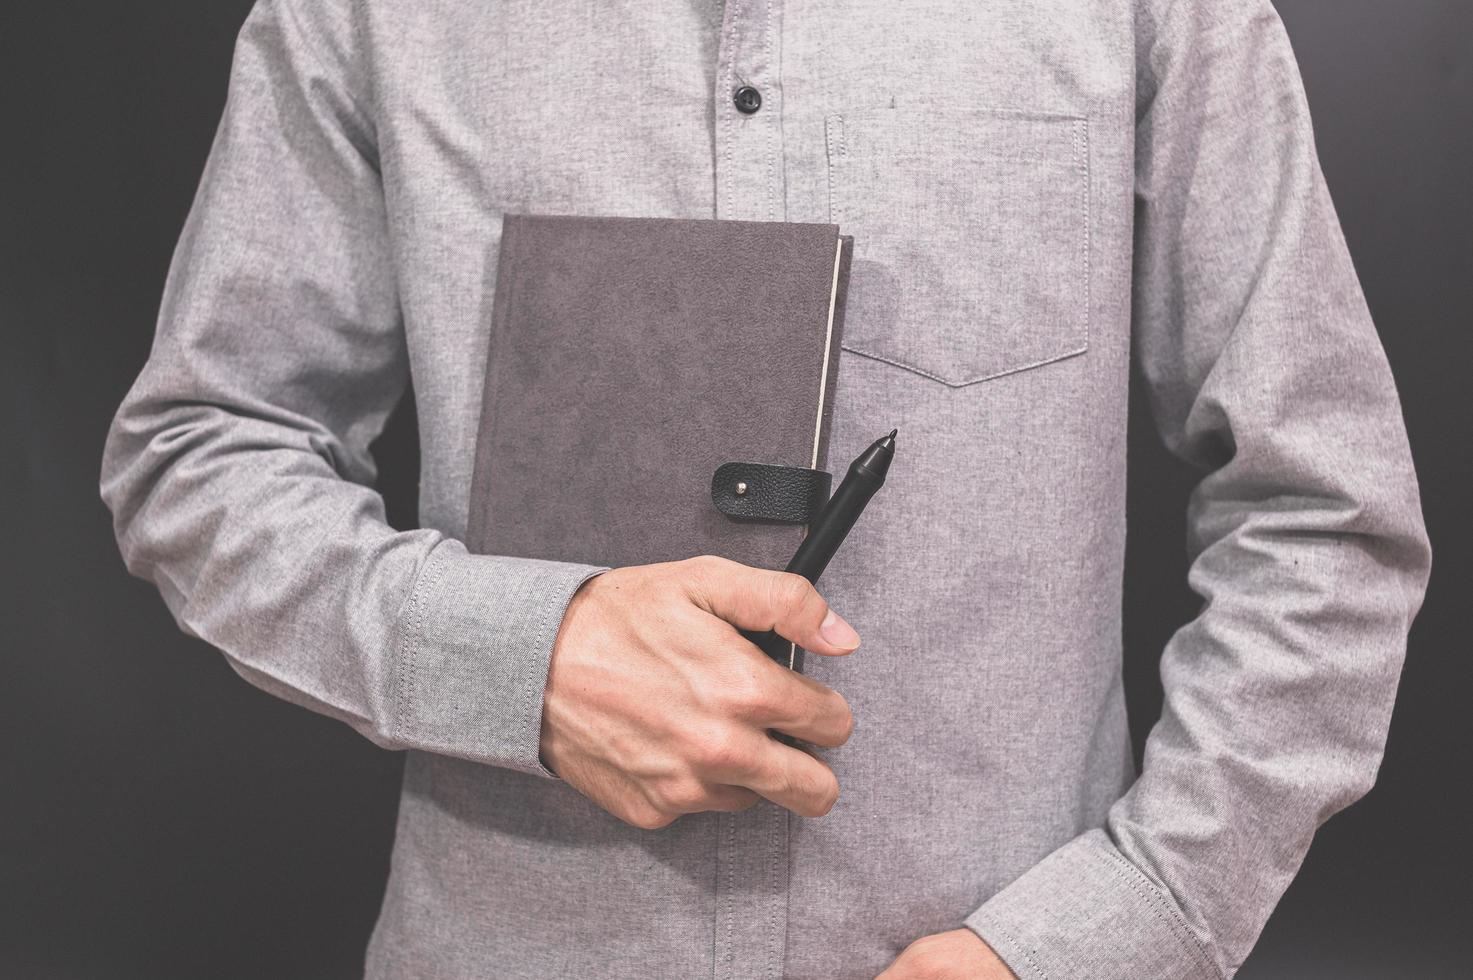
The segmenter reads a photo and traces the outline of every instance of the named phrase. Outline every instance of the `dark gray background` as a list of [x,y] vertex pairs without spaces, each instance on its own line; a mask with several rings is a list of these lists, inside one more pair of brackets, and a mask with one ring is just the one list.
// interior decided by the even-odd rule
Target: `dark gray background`
[[[357,974],[386,873],[401,762],[337,724],[272,699],[235,677],[217,653],[177,632],[152,588],[125,576],[95,489],[101,443],[110,415],[146,356],[164,275],[223,104],[231,47],[249,2],[44,0],[0,13],[0,398],[0,542],[0,788],[0,978],[350,977]],[[1308,88],[1324,167],[1402,394],[1435,551],[1430,597],[1416,625],[1380,783],[1368,798],[1328,824],[1240,977],[1467,977],[1473,969],[1473,852],[1468,837],[1470,644],[1460,616],[1470,586],[1468,517],[1473,223],[1473,4],[1459,0],[1279,0]],[[1160,709],[1154,663],[1165,640],[1199,605],[1185,585],[1184,504],[1194,476],[1164,454],[1139,411],[1132,432],[1126,639],[1129,699],[1138,742]],[[394,521],[412,521],[416,469],[412,418],[402,411],[378,447]]]

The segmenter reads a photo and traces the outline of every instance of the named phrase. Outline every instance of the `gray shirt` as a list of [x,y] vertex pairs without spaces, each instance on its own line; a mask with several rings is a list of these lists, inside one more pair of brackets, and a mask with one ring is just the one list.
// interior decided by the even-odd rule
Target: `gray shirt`
[[[214,644],[249,681],[409,753],[390,880],[367,960],[370,977],[870,977],[920,935],[969,925],[1023,978],[1229,977],[1249,950],[1322,821],[1370,787],[1380,759],[1409,623],[1421,603],[1430,560],[1398,399],[1325,188],[1292,50],[1268,0],[994,0],[988,3],[656,3],[262,0],[240,33],[226,111],[167,283],[154,349],[109,433],[101,482],[129,568],[155,581],[182,628]],[[502,212],[836,221],[857,245],[831,445],[854,448],[898,424],[905,456],[822,588],[865,639],[850,659],[809,658],[812,675],[848,697],[858,724],[848,745],[822,753],[844,790],[829,816],[807,821],[765,803],[739,814],[694,814],[657,833],[631,828],[598,809],[538,764],[540,695],[564,604],[596,567],[468,554],[462,545]],[[1153,420],[1169,449],[1203,471],[1189,509],[1190,584],[1205,603],[1162,654],[1165,706],[1136,777],[1121,692],[1121,629],[1128,365],[1138,358]],[[421,423],[421,531],[387,527],[367,448],[412,376]],[[738,113],[731,92],[745,82],[762,93],[758,112]]]

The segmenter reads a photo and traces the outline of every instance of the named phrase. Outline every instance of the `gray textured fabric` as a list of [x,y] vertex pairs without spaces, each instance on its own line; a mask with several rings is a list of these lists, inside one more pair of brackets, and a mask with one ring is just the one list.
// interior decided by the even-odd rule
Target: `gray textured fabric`
[[[227,110],[167,286],[155,350],[108,438],[102,484],[129,567],[157,582],[181,626],[218,646],[247,679],[409,752],[391,878],[367,962],[370,977],[868,977],[917,936],[968,924],[1024,978],[1217,977],[1237,969],[1323,820],[1368,789],[1378,766],[1409,624],[1431,563],[1397,397],[1325,189],[1291,49],[1268,0],[1017,0],[892,3],[624,3],[280,0],[255,8],[238,44]],[[803,821],[766,804],[732,817],[692,815],[657,833],[624,827],[535,766],[541,676],[564,602],[593,567],[469,555],[462,549],[501,214],[506,211],[837,221],[857,244],[832,444],[850,447],[899,424],[904,455],[823,587],[865,639],[857,655],[808,668],[851,700],[858,726],[845,747],[824,753],[844,788],[829,816]],[[1164,443],[1204,472],[1190,502],[1190,582],[1205,606],[1163,651],[1164,706],[1138,780],[1130,758],[1119,661],[1128,365],[1134,351]],[[412,373],[420,405],[423,531],[396,534],[384,525],[367,446]],[[740,80],[763,91],[762,111],[745,117],[729,101]]]

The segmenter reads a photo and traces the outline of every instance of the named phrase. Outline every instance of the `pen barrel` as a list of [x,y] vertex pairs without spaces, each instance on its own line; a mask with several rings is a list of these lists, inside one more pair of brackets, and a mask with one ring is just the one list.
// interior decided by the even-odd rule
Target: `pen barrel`
[[[855,522],[865,505],[883,482],[863,474],[857,480],[852,469],[812,525],[785,569],[788,573],[797,573],[815,585]],[[803,651],[770,629],[764,632],[742,631],[743,635],[772,659],[799,672],[803,669]]]
[[[884,483],[884,474],[857,462],[849,470],[841,484],[812,523],[785,571],[801,575],[815,585],[851,530],[870,499]],[[761,633],[744,631],[743,635],[771,658],[802,673],[804,652],[771,630]]]
[[[875,493],[882,487],[893,456],[895,431],[877,441],[852,462],[838,488],[809,524],[808,530],[785,571],[803,576],[814,586]],[[772,631],[759,632],[743,630],[741,634],[776,662],[786,664],[799,673],[803,672],[804,650]],[[774,730],[772,736],[785,744],[796,745],[794,737]]]
[[815,584],[853,527],[869,500],[883,484],[883,478],[877,477],[866,470],[855,467],[848,474],[825,507],[819,519],[814,521],[785,570],[800,575]]

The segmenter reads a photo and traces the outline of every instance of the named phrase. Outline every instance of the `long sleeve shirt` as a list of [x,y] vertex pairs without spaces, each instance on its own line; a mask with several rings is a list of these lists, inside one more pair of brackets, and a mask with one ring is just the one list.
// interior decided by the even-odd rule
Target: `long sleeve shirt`
[[[1034,0],[806,3],[260,0],[238,36],[226,109],[168,278],[153,351],[109,432],[101,482],[129,568],[156,583],[181,628],[212,643],[248,681],[408,753],[391,874],[367,958],[368,977],[871,977],[920,935],[970,926],[1025,980],[1230,977],[1248,952],[1322,822],[1369,789],[1378,768],[1410,622],[1422,599],[1431,558],[1397,395],[1318,165],[1306,102],[1288,39],[1268,0]],[[905,458],[821,583],[823,593],[865,639],[852,658],[809,658],[810,675],[846,695],[858,723],[846,746],[817,752],[839,777],[843,795],[827,817],[805,820],[765,802],[743,812],[690,814],[663,831],[636,830],[602,811],[538,763],[539,722],[550,649],[569,597],[599,566],[470,554],[463,545],[503,212],[836,222],[856,242],[831,441],[839,454],[898,424]],[[1161,654],[1164,708],[1135,771],[1120,680],[1127,397],[1133,359],[1163,443],[1202,474],[1189,502],[1189,582],[1204,604]],[[422,445],[421,530],[387,526],[368,447],[412,377]]]

